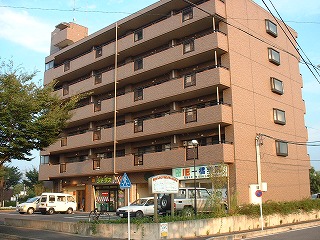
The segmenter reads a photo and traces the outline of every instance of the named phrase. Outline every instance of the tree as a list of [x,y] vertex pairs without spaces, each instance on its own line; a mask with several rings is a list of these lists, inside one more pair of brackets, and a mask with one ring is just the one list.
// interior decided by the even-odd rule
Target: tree
[[224,164],[214,164],[216,165],[212,165],[208,166],[209,173],[209,177],[212,184],[212,192],[207,202],[206,203],[206,207],[212,211],[214,215],[218,216],[225,213],[227,202],[226,204],[225,196],[223,195],[227,194],[227,182],[228,184],[227,166]]
[[320,173],[316,171],[315,171],[314,167],[311,167],[309,177],[310,175],[310,188],[311,194],[318,193],[320,192]]
[[22,174],[19,170],[18,167],[2,166],[4,167],[0,168],[0,184],[1,188],[0,195],[0,201],[2,202],[4,199],[4,191],[15,187],[20,181],[21,183]]
[[44,192],[45,188],[44,189],[43,181],[39,181],[38,178],[39,173],[37,169],[35,168],[31,169],[33,170],[26,171],[25,175],[27,179],[23,180],[24,185],[27,187],[27,195],[31,196],[40,195],[41,195],[42,192]]
[[9,162],[13,159],[24,160],[32,160],[30,151],[34,149],[41,150],[55,142],[63,128],[66,126],[67,122],[72,116],[71,111],[76,105],[82,96],[78,95],[67,100],[62,100],[54,92],[55,81],[43,87],[37,85],[31,81],[37,72],[28,73],[18,68],[14,68],[13,62],[2,62],[0,69],[0,168],[5,162]]
[[6,190],[9,190],[7,189],[12,188],[20,182],[22,178],[22,174],[19,169],[18,167],[8,166],[10,167],[4,167],[4,178],[5,180],[4,185]]

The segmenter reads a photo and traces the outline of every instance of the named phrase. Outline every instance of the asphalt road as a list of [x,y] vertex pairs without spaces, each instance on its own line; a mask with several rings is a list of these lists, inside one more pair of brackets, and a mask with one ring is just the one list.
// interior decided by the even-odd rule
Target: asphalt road
[[245,239],[256,240],[319,240],[320,238],[320,226],[313,226],[315,227],[310,227],[302,229],[293,230],[281,233],[269,235],[269,236],[256,237],[252,238],[247,238]]

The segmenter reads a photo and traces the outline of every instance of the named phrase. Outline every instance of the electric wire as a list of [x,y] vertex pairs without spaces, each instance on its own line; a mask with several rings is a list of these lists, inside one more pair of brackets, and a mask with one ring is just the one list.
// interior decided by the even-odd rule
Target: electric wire
[[[310,64],[306,64],[306,65],[312,74],[318,82],[320,85],[320,81],[311,69],[309,65],[313,66],[314,69],[319,76],[320,76],[319,72],[317,71],[315,67],[305,53],[298,42],[297,42],[295,38],[290,30],[287,25],[282,18],[273,4],[271,0],[269,0],[279,17],[282,22],[285,26],[286,28],[297,45],[304,54],[307,59],[308,59],[309,63]],[[262,1],[266,7],[269,12],[273,17],[280,27],[285,35],[299,55],[304,62],[307,63],[307,62],[297,48],[285,31],[279,22],[265,2],[264,0],[262,0]]]

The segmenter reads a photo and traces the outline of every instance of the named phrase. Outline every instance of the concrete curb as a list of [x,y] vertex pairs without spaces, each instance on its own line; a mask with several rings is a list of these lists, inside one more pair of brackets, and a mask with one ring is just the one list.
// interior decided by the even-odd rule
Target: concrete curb
[[254,231],[239,233],[230,234],[230,235],[219,236],[207,238],[207,240],[234,240],[245,239],[254,237],[258,237],[275,234],[289,231],[294,230],[306,228],[313,226],[320,226],[320,221],[313,221],[311,222],[302,223],[296,224],[288,225],[280,227],[271,228],[263,230]]

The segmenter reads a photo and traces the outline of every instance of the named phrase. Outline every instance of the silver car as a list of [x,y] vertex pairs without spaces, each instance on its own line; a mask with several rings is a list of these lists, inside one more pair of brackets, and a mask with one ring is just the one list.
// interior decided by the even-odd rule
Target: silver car
[[16,210],[18,212],[21,214],[27,213],[28,214],[32,214],[39,211],[39,206],[40,196],[35,196],[37,197],[30,198],[25,202],[17,205]]

